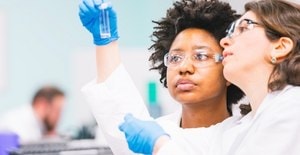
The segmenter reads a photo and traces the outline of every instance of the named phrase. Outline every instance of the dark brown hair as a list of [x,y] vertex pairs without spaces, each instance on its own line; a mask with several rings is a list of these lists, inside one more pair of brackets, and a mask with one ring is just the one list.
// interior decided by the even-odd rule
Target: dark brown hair
[[[275,64],[274,68],[269,78],[268,87],[270,91],[274,91],[283,89],[287,84],[298,86],[300,85],[300,9],[299,5],[294,3],[289,2],[282,0],[261,0],[259,1],[248,2],[245,6],[245,11],[252,11],[259,18],[265,29],[266,35],[269,40],[275,41],[282,37],[288,37],[293,40],[294,47],[288,57],[282,62]],[[250,105],[245,105],[241,104],[240,107],[242,114],[246,114],[251,111]]]
[[[164,56],[169,50],[172,43],[177,35],[182,31],[189,28],[197,28],[202,29],[208,32],[219,42],[226,34],[226,29],[230,23],[237,19],[240,16],[231,7],[228,3],[223,2],[216,0],[183,0],[179,1],[176,1],[171,8],[168,9],[165,17],[158,21],[152,21],[157,25],[154,27],[154,31],[152,35],[152,40],[154,43],[149,49],[153,52],[149,59],[152,64],[151,70],[158,70],[161,76],[159,81],[167,88],[166,74],[167,68],[163,63]],[[227,89],[227,109],[231,114],[231,105],[238,102],[244,95],[244,94],[239,88],[234,85],[230,85]]]
[[281,62],[276,64],[271,75],[270,75],[268,87],[271,91],[281,90],[287,85],[300,86],[300,8],[299,4],[289,2],[282,0],[260,0],[262,1],[250,2],[245,5],[245,10],[254,12],[264,26],[266,34],[269,40],[274,41],[279,39],[282,37],[286,37],[290,38],[293,42],[294,46],[288,57]]
[[45,99],[48,103],[51,103],[54,98],[58,96],[64,96],[64,92],[58,88],[54,86],[45,86],[41,88],[35,93],[35,94],[32,101],[32,104],[34,104],[36,100],[41,98]]

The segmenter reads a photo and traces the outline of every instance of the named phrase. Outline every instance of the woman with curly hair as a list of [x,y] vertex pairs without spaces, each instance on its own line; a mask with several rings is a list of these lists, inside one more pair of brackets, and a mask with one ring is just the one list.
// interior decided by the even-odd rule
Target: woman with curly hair
[[[223,75],[222,54],[222,48],[219,44],[220,39],[226,36],[225,31],[229,24],[239,17],[229,4],[215,0],[181,0],[173,3],[173,7],[167,10],[166,16],[159,21],[153,21],[158,26],[154,27],[153,38],[153,45],[148,49],[154,51],[149,59],[152,63],[152,70],[158,70],[162,84],[168,89],[172,97],[181,104],[181,111],[165,116],[158,118],[158,122],[175,138],[178,132],[185,133],[184,137],[178,136],[177,139],[188,139],[193,143],[187,152],[194,153],[204,152],[203,148],[207,147],[211,142],[209,137],[214,135],[215,130],[221,128],[223,121],[232,115],[231,106],[236,103],[243,97],[243,93],[240,89],[226,81]],[[97,68],[97,76],[96,80],[86,85],[83,89],[87,99],[91,106],[92,111],[100,127],[103,131],[110,146],[115,154],[134,154],[128,149],[142,149],[148,153],[152,152],[153,148],[149,147],[137,148],[140,146],[128,146],[123,133],[118,130],[118,126],[123,122],[123,118],[126,113],[130,113],[136,117],[147,120],[151,119],[147,111],[145,104],[121,62],[120,59],[117,41],[119,37],[117,31],[117,23],[116,14],[112,8],[109,8],[111,37],[103,39],[99,37],[99,10],[93,0],[83,0],[80,6],[80,11],[79,15],[83,25],[93,34],[94,43],[96,46]],[[203,141],[202,146],[200,141],[195,140],[195,136],[206,137],[207,141]],[[191,145],[186,142],[181,145]],[[127,118],[132,117],[128,114]]]
[[[300,5],[286,0],[260,0],[246,3],[244,15],[230,25],[226,36],[219,42],[224,49],[223,54],[224,58],[222,62],[224,66],[223,72],[226,79],[240,87],[245,93],[250,102],[251,110],[247,115],[224,126],[221,132],[213,133],[217,136],[211,137],[214,143],[210,143],[210,152],[204,154],[221,155],[300,155],[300,137],[299,133],[300,127],[300,42]],[[133,146],[138,143],[139,148],[148,147],[155,147],[153,154],[191,154],[184,146],[182,141],[178,141],[173,135],[166,136],[166,132],[162,131],[158,124],[153,121],[145,121],[130,117],[130,119],[126,119],[122,126],[129,144]],[[141,149],[136,149],[135,152],[146,152]],[[204,137],[194,137],[199,141]],[[175,153],[171,150],[178,149]]]

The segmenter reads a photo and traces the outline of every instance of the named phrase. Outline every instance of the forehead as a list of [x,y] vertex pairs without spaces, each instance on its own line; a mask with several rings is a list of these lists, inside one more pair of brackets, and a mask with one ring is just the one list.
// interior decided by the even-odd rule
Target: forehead
[[65,99],[64,96],[57,96],[53,98],[51,106],[52,105],[54,107],[62,107],[64,103]]
[[219,44],[219,43],[210,33],[205,30],[194,28],[190,28],[185,30],[184,30],[177,35],[172,44],[170,50],[180,50],[184,51],[187,50],[191,50],[196,49],[200,47],[204,47],[209,48],[217,52],[222,51],[222,49]]

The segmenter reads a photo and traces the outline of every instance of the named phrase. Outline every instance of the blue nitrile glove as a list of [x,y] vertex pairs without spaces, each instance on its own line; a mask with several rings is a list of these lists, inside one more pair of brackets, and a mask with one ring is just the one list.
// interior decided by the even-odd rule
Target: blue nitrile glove
[[130,114],[128,114],[124,117],[124,121],[119,127],[120,130],[125,133],[125,136],[130,149],[135,153],[152,154],[153,148],[157,139],[161,136],[163,135],[167,135],[167,134],[162,128],[159,124],[154,121],[146,121],[140,120],[134,117]]
[[96,4],[95,1],[97,0],[82,0],[82,1],[79,5],[79,13],[80,19],[82,23],[86,28],[86,29],[92,33],[95,46],[96,45],[104,45],[108,44],[113,41],[118,39],[119,38],[117,28],[117,17],[116,13],[113,9],[111,5],[107,8],[109,12],[109,22],[111,37],[107,38],[101,38],[100,35],[100,31],[99,26],[100,22],[99,21],[99,16],[100,18],[102,12],[98,9],[100,4]]

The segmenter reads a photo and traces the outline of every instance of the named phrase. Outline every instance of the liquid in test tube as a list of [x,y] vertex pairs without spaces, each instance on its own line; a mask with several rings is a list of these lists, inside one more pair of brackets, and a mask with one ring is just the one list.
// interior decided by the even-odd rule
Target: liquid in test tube
[[100,37],[103,38],[107,38],[111,37],[110,31],[109,14],[108,8],[110,4],[111,6],[110,2],[103,2],[105,3],[101,3],[99,7],[101,14],[101,16],[99,18],[99,22],[100,22],[99,26],[100,32]]

